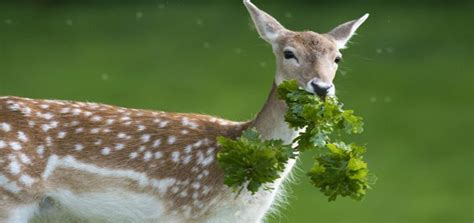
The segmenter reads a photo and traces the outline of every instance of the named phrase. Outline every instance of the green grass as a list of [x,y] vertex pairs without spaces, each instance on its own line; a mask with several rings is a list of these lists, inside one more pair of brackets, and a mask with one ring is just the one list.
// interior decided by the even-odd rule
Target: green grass
[[[366,119],[366,132],[357,140],[368,143],[367,159],[371,169],[378,177],[378,182],[361,203],[344,198],[330,204],[304,177],[290,186],[289,203],[268,222],[349,222],[353,223],[406,222],[471,222],[474,218],[473,171],[473,146],[469,138],[472,134],[474,106],[472,102],[474,76],[473,57],[474,21],[473,4],[438,5],[417,4],[413,5],[381,4],[360,1],[356,3],[297,4],[289,1],[287,5],[264,3],[258,4],[282,21],[288,28],[327,31],[338,24],[370,12],[371,16],[362,27],[348,50],[344,51],[344,59],[336,80],[339,96],[345,103],[347,108],[353,108]],[[14,95],[37,98],[51,98],[101,102],[124,106],[171,111],[207,113],[237,120],[253,118],[267,96],[275,69],[271,50],[251,28],[247,13],[240,3],[187,4],[177,1],[168,4],[80,5],[49,7],[22,5],[0,5],[0,95]],[[304,156],[300,165],[305,171],[311,163],[311,156]],[[304,171],[296,171],[296,175],[303,175]]]

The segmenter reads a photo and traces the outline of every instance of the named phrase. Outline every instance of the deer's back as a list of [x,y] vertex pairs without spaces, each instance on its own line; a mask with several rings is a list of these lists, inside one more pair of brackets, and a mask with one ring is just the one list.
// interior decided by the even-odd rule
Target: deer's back
[[205,213],[223,190],[222,174],[217,165],[215,155],[219,148],[216,142],[217,136],[236,137],[250,124],[227,121],[209,116],[194,114],[181,114],[122,108],[108,105],[64,101],[36,100],[14,97],[1,97],[0,102],[0,185],[4,194],[8,194],[20,202],[33,199],[37,199],[60,190],[66,190],[77,194],[98,192],[115,188],[128,191],[151,194],[164,202],[165,211],[177,213]]

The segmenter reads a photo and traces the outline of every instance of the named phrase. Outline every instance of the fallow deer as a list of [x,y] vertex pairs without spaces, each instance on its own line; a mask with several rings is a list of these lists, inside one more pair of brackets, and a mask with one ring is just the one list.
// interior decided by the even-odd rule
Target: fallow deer
[[235,122],[205,115],[169,113],[118,107],[100,104],[52,100],[41,100],[13,97],[0,97],[0,221],[11,223],[26,223],[33,217],[51,208],[66,210],[81,219],[96,219],[107,222],[261,222],[277,197],[282,183],[295,164],[295,160],[290,160],[280,178],[271,185],[272,190],[260,190],[254,196],[244,190],[239,196],[223,184],[223,174],[216,161],[216,153],[220,150],[215,138],[221,136],[236,138],[246,129],[254,126],[264,139],[282,139],[289,144],[299,132],[289,128],[283,118],[288,107],[277,97],[276,88],[283,80],[295,79],[308,91],[322,96],[335,94],[334,79],[343,48],[359,26],[367,19],[368,13],[361,18],[342,24],[324,35],[309,31],[295,32],[285,28],[271,16],[257,8],[250,0],[244,0],[245,4],[262,39],[271,44],[276,58],[277,70],[268,99],[255,119],[247,122]]

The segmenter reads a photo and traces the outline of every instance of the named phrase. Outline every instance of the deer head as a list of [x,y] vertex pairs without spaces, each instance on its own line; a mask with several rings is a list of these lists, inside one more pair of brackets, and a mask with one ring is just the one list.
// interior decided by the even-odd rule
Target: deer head
[[301,86],[309,92],[314,93],[320,96],[335,95],[335,86],[333,83],[339,63],[342,58],[341,49],[344,49],[347,43],[362,23],[368,18],[369,14],[366,14],[360,18],[343,24],[338,26],[328,33],[322,34],[310,31],[299,32],[291,31],[282,26],[276,19],[258,8],[248,0],[243,1],[250,14],[258,32],[262,39],[271,44],[276,58],[277,70],[274,82],[278,85],[285,80],[294,79],[298,81]]

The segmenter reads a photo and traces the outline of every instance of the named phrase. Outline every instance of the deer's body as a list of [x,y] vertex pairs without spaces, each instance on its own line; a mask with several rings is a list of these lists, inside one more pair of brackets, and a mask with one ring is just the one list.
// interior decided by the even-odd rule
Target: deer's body
[[246,194],[236,197],[223,183],[223,174],[216,164],[215,155],[219,148],[215,141],[218,136],[234,138],[251,125],[251,122],[233,122],[205,115],[168,113],[124,108],[98,104],[62,101],[36,100],[14,97],[1,97],[0,102],[0,189],[1,197],[0,216],[11,217],[11,207],[24,210],[23,216],[41,211],[40,205],[44,198],[50,198],[79,217],[90,217],[113,222],[142,222],[151,221],[178,222],[217,222],[247,219],[251,222],[263,217],[262,205],[268,209],[275,193],[269,191],[263,191],[254,196]]
[[236,138],[247,128],[254,126],[264,139],[280,139],[290,144],[298,132],[289,128],[284,119],[288,107],[277,97],[276,86],[284,80],[295,79],[308,91],[323,96],[336,93],[333,81],[341,55],[339,51],[368,16],[343,24],[326,34],[310,32],[294,32],[286,29],[272,17],[259,9],[248,0],[243,0],[261,37],[272,45],[277,61],[277,71],[270,96],[256,118],[248,122],[233,122],[205,115],[168,113],[124,108],[101,104],[47,100],[37,100],[14,97],[0,97],[0,222],[27,223],[33,215],[59,210],[69,212],[80,218],[111,222],[246,222],[252,223],[261,222],[277,196],[282,183],[295,164],[295,160],[290,160],[280,178],[270,185],[272,190],[260,190],[254,196],[245,190],[238,196],[223,184],[223,174],[216,161],[216,153],[220,150],[215,138],[220,136]]

